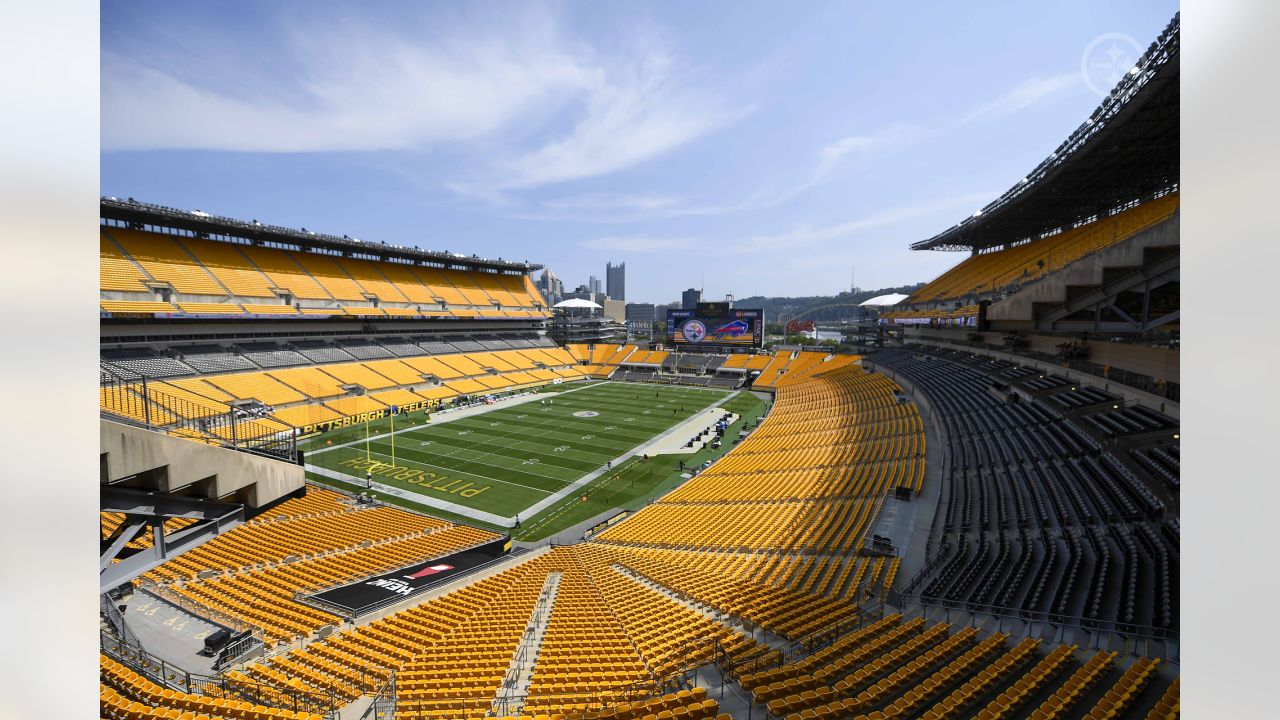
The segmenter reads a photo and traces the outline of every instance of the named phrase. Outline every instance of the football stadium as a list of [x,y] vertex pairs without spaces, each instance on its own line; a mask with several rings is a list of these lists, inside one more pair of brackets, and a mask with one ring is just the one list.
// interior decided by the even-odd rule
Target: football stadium
[[909,246],[920,253],[954,253],[951,269],[859,319],[857,348],[768,341],[762,308],[709,302],[670,311],[665,335],[601,339],[596,321],[550,300],[534,280],[547,259],[513,260],[402,246],[118,197],[100,198],[100,717],[106,720],[605,719],[629,720],[1174,719],[1179,713],[1179,18],[1175,16],[1083,122],[994,201]]

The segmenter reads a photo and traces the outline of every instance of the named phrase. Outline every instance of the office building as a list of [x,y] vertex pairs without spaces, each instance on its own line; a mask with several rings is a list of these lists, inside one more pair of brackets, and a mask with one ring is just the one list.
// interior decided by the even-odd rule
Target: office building
[[625,302],[625,262],[615,265],[611,263],[606,263],[606,294],[609,298]]

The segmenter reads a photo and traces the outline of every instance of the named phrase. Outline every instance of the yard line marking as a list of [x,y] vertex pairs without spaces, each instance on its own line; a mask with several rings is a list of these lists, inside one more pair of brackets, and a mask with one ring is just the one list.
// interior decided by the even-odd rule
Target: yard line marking
[[[523,471],[512,466],[492,463],[487,463],[458,453],[470,451],[466,448],[460,448],[458,452],[447,454],[436,454],[435,457],[460,460],[467,463],[482,465],[488,467],[496,468],[507,473],[520,473],[545,478],[561,485],[571,482],[573,477],[564,478],[546,474]],[[513,463],[519,462],[519,458],[491,453],[481,453],[503,458]],[[420,465],[433,465],[428,461],[413,457],[411,461]],[[574,474],[579,471],[569,468],[559,468]],[[377,444],[377,447],[390,448],[385,444]],[[379,453],[389,458],[389,453]],[[401,460],[409,460],[402,455]],[[458,470],[455,472],[468,472],[462,470]],[[479,478],[484,476],[475,475]]]
[[[446,467],[430,463],[414,461],[419,465],[455,475],[463,475],[489,482],[495,482],[520,487],[549,496],[556,491],[528,485],[511,480],[492,477]],[[373,452],[372,455],[390,459],[389,453]],[[356,478],[358,483],[364,483],[363,479]]]

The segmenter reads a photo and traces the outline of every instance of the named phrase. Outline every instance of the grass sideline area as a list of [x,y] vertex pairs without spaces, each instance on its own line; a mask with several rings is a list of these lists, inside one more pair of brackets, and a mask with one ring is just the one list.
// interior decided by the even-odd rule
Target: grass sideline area
[[[390,417],[311,438],[303,446],[308,464],[340,473],[347,477],[318,476],[314,479],[360,490],[366,472],[373,472],[375,481],[429,497],[505,517],[513,516],[707,408],[719,405],[730,394],[722,390],[609,382],[551,386],[558,390],[521,403],[439,423],[428,422],[421,413],[395,417],[394,451]],[[623,467],[607,471],[592,483],[611,480]],[[443,516],[447,513],[426,503],[427,512]]]
[[651,455],[647,464],[639,458],[630,459],[611,474],[606,474],[584,488],[582,493],[576,493],[526,521],[512,534],[516,540],[532,542],[539,540],[613,509],[621,510],[636,510],[673,489],[685,480],[679,463],[683,461],[686,469],[691,470],[728,453],[736,443],[739,431],[758,424],[766,408],[766,404],[750,392],[744,392],[723,405],[725,409],[740,416],[728,428],[725,435],[726,440],[719,449],[712,449],[709,445],[694,453]]

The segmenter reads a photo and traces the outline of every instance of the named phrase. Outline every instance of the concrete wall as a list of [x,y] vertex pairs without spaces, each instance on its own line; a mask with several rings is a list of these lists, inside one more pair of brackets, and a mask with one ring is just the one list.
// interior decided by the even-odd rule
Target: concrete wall
[[[535,331],[542,326],[543,320],[527,320],[457,321],[449,319],[424,320],[369,319],[353,320],[299,320],[295,317],[279,321],[261,320],[251,324],[210,320],[188,323],[121,322],[100,325],[100,347],[135,347],[146,346],[161,349],[184,341],[221,344],[285,340],[328,339],[335,335],[350,336],[363,334],[364,325],[373,325],[379,334],[396,335],[440,335],[447,339],[461,335],[507,331]],[[208,339],[216,335],[234,339]],[[303,330],[309,335],[291,335]]]
[[604,315],[619,323],[625,322],[626,316],[625,304],[622,300],[606,299],[602,301]]
[[304,469],[299,465],[183,439],[107,420],[100,420],[100,451],[105,457],[105,482],[144,473],[148,474],[148,488],[163,492],[171,492],[197,483],[197,495],[213,499],[223,498],[234,493],[250,508],[262,506],[304,486]]
[[1172,217],[1118,244],[1087,256],[1021,289],[1004,300],[994,303],[988,308],[987,319],[992,322],[1032,321],[1033,303],[1059,304],[1067,300],[1066,287],[1072,285],[1101,285],[1104,268],[1121,267],[1141,267],[1144,248],[1176,246],[1180,244],[1180,213],[1175,213]]

